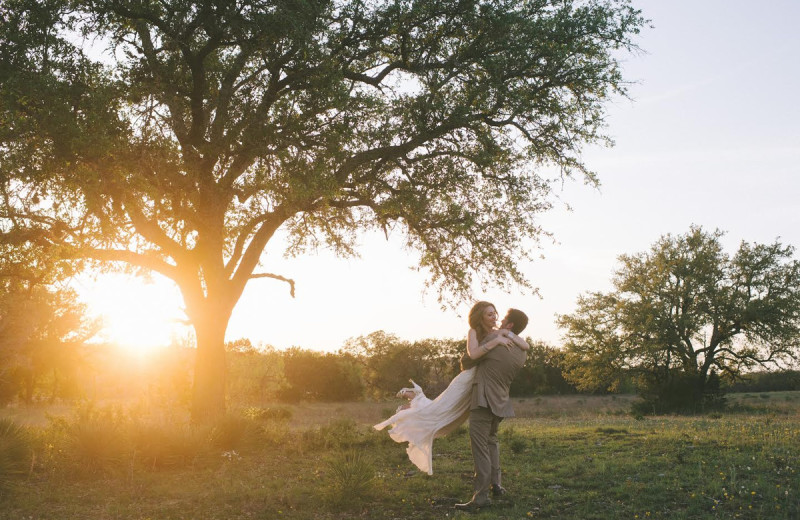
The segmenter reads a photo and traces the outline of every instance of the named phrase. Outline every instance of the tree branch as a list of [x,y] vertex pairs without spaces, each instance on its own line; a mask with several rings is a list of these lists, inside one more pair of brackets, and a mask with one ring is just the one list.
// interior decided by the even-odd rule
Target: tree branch
[[189,252],[167,235],[157,223],[147,218],[136,203],[130,203],[129,199],[124,202],[125,208],[135,228],[143,237],[159,247],[176,261],[181,263],[190,261]]
[[180,285],[182,281],[178,267],[167,263],[160,259],[150,256],[128,250],[112,249],[84,248],[77,250],[77,255],[95,260],[117,262],[123,262],[157,272],[173,280]]
[[236,302],[247,282],[258,264],[264,248],[277,229],[294,213],[291,208],[279,207],[272,213],[271,218],[262,222],[250,241],[241,257],[241,259],[233,272],[231,288],[232,296]]
[[290,294],[293,299],[295,296],[295,280],[291,279],[275,274],[271,273],[257,273],[249,276],[249,279],[266,278],[270,278],[286,282],[290,285]]

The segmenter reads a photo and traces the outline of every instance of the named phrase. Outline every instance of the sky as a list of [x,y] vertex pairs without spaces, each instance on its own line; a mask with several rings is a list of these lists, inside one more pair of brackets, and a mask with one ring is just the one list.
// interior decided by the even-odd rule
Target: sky
[[[510,306],[524,310],[532,319],[524,335],[559,346],[561,339],[555,316],[572,312],[579,295],[588,291],[609,291],[618,256],[645,251],[663,234],[685,234],[692,224],[727,232],[722,243],[731,255],[741,242],[800,244],[800,34],[795,25],[800,16],[798,0],[770,0],[760,3],[731,0],[633,0],[652,24],[636,40],[643,51],[623,58],[631,99],[616,98],[609,104],[606,133],[616,141],[613,148],[587,147],[582,159],[600,178],[599,190],[570,180],[556,191],[561,203],[540,218],[543,228],[553,233],[554,241],[543,241],[536,260],[521,267],[538,290],[538,295],[522,291],[507,293],[492,289],[474,296],[494,302],[501,314]],[[362,235],[359,259],[340,259],[326,251],[296,259],[282,259],[278,242],[268,246],[265,258],[268,270],[296,280],[296,297],[291,299],[287,284],[269,279],[251,280],[230,321],[227,339],[249,338],[254,344],[336,351],[350,338],[381,330],[407,340],[466,337],[469,301],[454,308],[441,308],[434,290],[425,290],[425,275],[414,270],[417,255],[403,250],[398,236]],[[163,344],[186,335],[189,329],[176,323],[183,318],[179,292],[163,279],[133,280],[118,275],[78,280],[79,289],[92,310],[106,320],[105,338],[141,348]]]

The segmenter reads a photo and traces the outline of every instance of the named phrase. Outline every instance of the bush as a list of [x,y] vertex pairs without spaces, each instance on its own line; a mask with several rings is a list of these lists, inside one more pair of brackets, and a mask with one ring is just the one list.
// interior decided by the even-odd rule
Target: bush
[[286,407],[266,408],[251,407],[244,410],[243,415],[249,419],[267,422],[286,422],[292,419],[293,414],[292,410]]
[[253,421],[244,417],[232,415],[228,415],[219,420],[212,428],[209,439],[212,447],[225,451],[240,450],[251,447],[258,443],[262,431],[257,424]]
[[733,392],[764,392],[787,391],[795,391],[800,390],[800,371],[794,370],[782,370],[784,371],[766,372],[755,372],[746,374],[740,379],[730,384],[728,391]]
[[109,472],[120,466],[129,451],[129,447],[121,420],[108,414],[101,416],[92,416],[79,418],[75,422],[66,424],[67,448],[66,452],[73,463],[75,470],[92,474]]
[[0,494],[9,490],[17,480],[26,474],[31,464],[31,449],[25,431],[19,426],[7,419],[0,419]]
[[0,406],[4,406],[12,402],[16,396],[18,392],[20,384],[16,380],[14,372],[7,369],[0,369]]
[[704,385],[701,385],[697,375],[673,372],[667,381],[659,380],[648,380],[640,393],[641,400],[632,404],[632,414],[639,415],[674,413],[702,413],[722,410],[726,404],[726,399],[720,387],[720,378],[713,372],[709,375]]
[[130,420],[119,408],[108,408],[98,409],[91,403],[84,403],[76,408],[74,415],[70,417],[55,417],[49,416],[50,426],[42,435],[46,438],[46,443],[49,447],[45,460],[52,464],[53,468],[59,468],[72,474],[93,474],[109,472],[120,467],[122,463],[130,454]]
[[140,424],[135,427],[132,433],[132,442],[136,459],[149,469],[154,469],[174,467],[184,467],[192,464],[208,450],[208,444],[205,438],[197,431],[187,426],[176,424],[157,425],[149,424]]
[[116,408],[96,408],[91,404],[79,407],[73,417],[51,417],[51,427],[42,433],[46,439],[44,443],[49,448],[44,454],[45,464],[73,474],[104,474],[122,470],[130,470],[133,464],[138,464],[149,470],[172,467],[183,467],[191,464],[208,451],[209,445],[208,430],[200,431],[175,421],[154,422],[131,410],[126,411]]
[[565,352],[540,341],[532,341],[528,338],[531,347],[524,365],[510,386],[510,394],[514,396],[547,395],[564,395],[577,393],[577,389],[565,379],[564,374]]
[[269,446],[282,445],[289,436],[289,431],[288,424],[294,414],[291,409],[284,407],[275,407],[273,408],[250,408],[244,411],[244,417],[261,422],[261,428],[260,435],[262,444]]
[[502,430],[501,435],[501,441],[504,446],[508,446],[513,454],[518,455],[522,453],[527,449],[528,443],[527,439],[523,435],[519,434],[513,426],[510,426]]

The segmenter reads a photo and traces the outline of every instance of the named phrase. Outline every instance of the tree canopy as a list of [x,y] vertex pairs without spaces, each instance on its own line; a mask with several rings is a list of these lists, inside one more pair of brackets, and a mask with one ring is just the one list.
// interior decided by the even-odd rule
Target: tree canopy
[[800,261],[793,258],[794,248],[777,241],[771,244],[751,244],[744,241],[732,257],[723,251],[720,231],[708,232],[693,226],[687,234],[662,236],[647,252],[619,256],[620,265],[613,280],[615,290],[608,293],[591,293],[580,296],[576,312],[559,318],[559,325],[565,329],[568,376],[582,388],[613,388],[624,377],[637,374],[649,385],[669,387],[676,377],[691,387],[690,398],[700,400],[713,373],[723,373],[733,378],[756,366],[770,368],[786,366],[800,356]]
[[6,0],[0,8],[0,182],[4,194],[0,231],[57,245],[61,255],[158,272],[178,284],[199,343],[194,402],[196,418],[224,409],[224,337],[228,319],[248,280],[265,277],[295,283],[283,274],[270,272],[264,246],[279,232],[287,237],[286,255],[297,255],[318,247],[330,247],[344,255],[354,254],[358,230],[373,229],[402,233],[408,246],[421,253],[421,267],[443,294],[464,298],[476,282],[528,285],[518,266],[543,233],[536,218],[552,204],[550,165],[562,176],[580,176],[592,184],[597,180],[579,157],[583,144],[608,141],[602,133],[606,100],[626,91],[619,64],[620,52],[636,49],[631,39],[646,22],[625,0],[406,0],[364,1]]

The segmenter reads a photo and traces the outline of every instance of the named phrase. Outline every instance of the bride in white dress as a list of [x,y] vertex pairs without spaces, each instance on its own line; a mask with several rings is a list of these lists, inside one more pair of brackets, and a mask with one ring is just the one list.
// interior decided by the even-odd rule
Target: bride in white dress
[[374,426],[378,430],[391,426],[388,432],[391,438],[397,442],[408,442],[407,454],[410,460],[422,471],[432,476],[432,450],[433,440],[452,431],[465,421],[469,414],[472,385],[478,359],[494,348],[500,345],[508,347],[517,346],[525,350],[530,347],[526,342],[505,328],[496,329],[497,311],[493,304],[482,301],[475,304],[470,311],[469,318],[470,329],[467,340],[467,356],[462,356],[462,370],[439,396],[432,401],[426,397],[419,386],[412,381],[414,389],[403,389],[410,391],[414,396],[408,408],[402,409],[388,419]]

